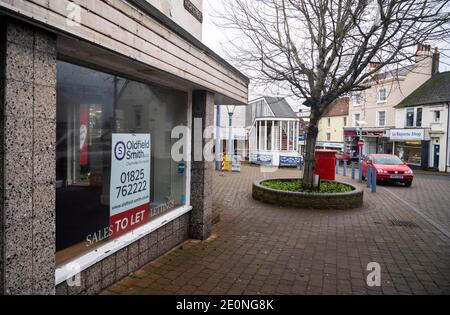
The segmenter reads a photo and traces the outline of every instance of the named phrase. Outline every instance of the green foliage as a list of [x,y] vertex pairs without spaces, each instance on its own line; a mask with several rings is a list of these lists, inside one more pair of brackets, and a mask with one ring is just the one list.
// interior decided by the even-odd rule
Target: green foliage
[[264,186],[273,189],[278,190],[296,192],[307,192],[330,193],[343,193],[352,191],[351,186],[344,184],[336,182],[326,182],[328,181],[321,182],[320,191],[305,191],[302,187],[301,180],[284,181],[276,180],[269,180],[271,181],[266,181],[261,184]]

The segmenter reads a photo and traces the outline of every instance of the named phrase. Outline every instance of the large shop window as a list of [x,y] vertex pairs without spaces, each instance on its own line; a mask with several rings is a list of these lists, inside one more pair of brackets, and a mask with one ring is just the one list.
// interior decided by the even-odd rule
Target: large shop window
[[186,162],[175,162],[171,157],[172,145],[180,139],[171,139],[172,129],[176,126],[187,126],[187,97],[186,93],[153,85],[145,84],[61,61],[57,63],[57,154],[56,159],[57,182],[56,205],[56,234],[57,264],[63,263],[93,249],[97,246],[131,231],[167,212],[184,205],[186,201]]
[[419,142],[410,142],[398,143],[396,146],[396,155],[401,159],[407,162],[408,164],[416,166],[420,166],[422,163],[422,144],[419,140]]

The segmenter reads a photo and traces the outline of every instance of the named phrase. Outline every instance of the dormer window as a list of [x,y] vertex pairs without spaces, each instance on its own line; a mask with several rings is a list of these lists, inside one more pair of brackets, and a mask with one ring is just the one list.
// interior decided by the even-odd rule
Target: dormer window
[[387,93],[386,88],[381,88],[378,90],[377,97],[378,102],[385,102],[387,99]]

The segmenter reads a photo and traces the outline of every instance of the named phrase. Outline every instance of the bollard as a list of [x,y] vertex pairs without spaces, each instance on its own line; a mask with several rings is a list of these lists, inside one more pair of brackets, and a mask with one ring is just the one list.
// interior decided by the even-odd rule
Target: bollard
[[339,161],[340,160],[336,159],[336,173],[338,176],[339,172]]
[[367,171],[366,178],[367,184],[367,188],[370,188],[371,186],[371,177],[372,173],[371,170],[371,166],[368,166]]
[[345,159],[343,162],[343,176],[347,176],[347,162]]
[[351,161],[351,172],[352,180],[355,180],[355,162],[353,161]]
[[360,158],[358,166],[359,170],[359,183],[362,183],[363,181],[362,176],[363,178],[362,173],[362,162]]
[[375,193],[376,193],[377,185],[377,172],[375,167],[372,168],[372,173],[371,177],[372,181],[372,192]]

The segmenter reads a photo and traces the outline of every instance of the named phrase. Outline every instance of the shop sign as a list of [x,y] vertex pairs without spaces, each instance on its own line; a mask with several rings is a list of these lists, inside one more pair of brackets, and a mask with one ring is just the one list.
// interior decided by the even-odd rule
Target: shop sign
[[364,136],[371,137],[384,137],[386,136],[385,131],[375,130],[376,131],[373,130],[369,131],[362,131],[362,135]]
[[391,140],[410,141],[421,141],[425,140],[425,130],[423,129],[394,129],[390,131],[390,138]]
[[316,145],[316,146],[321,147],[332,148],[343,149],[344,147],[344,143],[340,143],[326,142],[318,141]]
[[283,156],[280,156],[280,166],[284,166],[299,167],[303,165],[303,161],[302,157]]
[[148,221],[150,202],[150,173],[151,141],[150,134],[112,134],[112,144],[110,194],[110,239],[116,238],[144,224]]
[[183,162],[182,162],[178,163],[178,165],[177,170],[178,174],[183,175],[185,172],[186,168],[186,164]]
[[240,172],[241,170],[241,156],[237,155],[233,155],[232,160],[232,172]]
[[256,164],[267,165],[271,165],[272,163],[273,158],[272,155],[256,154],[252,154],[251,157],[251,162]]
[[353,137],[357,135],[357,134],[356,130],[344,130],[344,136],[347,137]]

